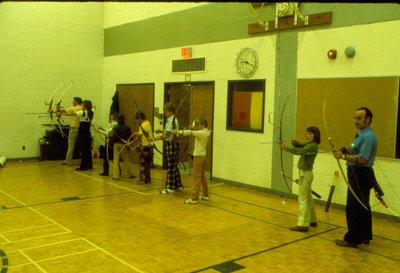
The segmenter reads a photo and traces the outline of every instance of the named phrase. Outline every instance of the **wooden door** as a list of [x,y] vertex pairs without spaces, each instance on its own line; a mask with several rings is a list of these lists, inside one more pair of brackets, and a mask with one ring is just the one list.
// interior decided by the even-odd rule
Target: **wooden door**
[[[132,132],[137,132],[139,128],[139,124],[135,121],[135,115],[138,110],[136,105],[134,101],[136,101],[141,111],[145,113],[147,119],[153,124],[154,95],[154,84],[150,83],[148,84],[117,84],[116,88],[118,95],[119,107],[120,113],[125,116],[125,124],[131,128]],[[134,151],[130,153],[130,158],[133,163],[139,164],[140,160],[140,153]]]
[[[214,88],[214,84],[197,84],[192,86],[192,91],[190,113],[191,119],[192,121],[201,116],[205,118],[208,122],[208,129],[212,131],[213,125],[213,108]],[[207,160],[206,171],[210,173],[211,178],[212,154],[212,144],[213,134],[211,133],[208,143],[207,148]],[[190,151],[193,151],[194,145],[194,139],[190,137]]]
[[[179,84],[170,84],[166,85],[167,93],[166,101],[171,101],[176,107],[176,116],[179,122],[180,129],[188,129],[196,118],[203,116],[208,122],[208,129],[212,131],[213,125],[213,110],[214,88],[214,83],[183,83]],[[192,153],[194,146],[194,138],[188,137],[180,137],[180,147],[179,160],[185,164],[187,164],[189,160],[188,152]],[[209,174],[207,175],[211,178],[212,162],[212,142],[213,136],[212,133],[208,141],[207,152],[207,163],[206,170]]]

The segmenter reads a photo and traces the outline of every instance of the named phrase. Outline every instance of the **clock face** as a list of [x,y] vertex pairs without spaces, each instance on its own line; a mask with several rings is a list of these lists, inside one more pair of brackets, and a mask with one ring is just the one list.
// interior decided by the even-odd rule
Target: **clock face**
[[245,78],[249,78],[254,75],[258,67],[258,57],[256,51],[250,48],[246,48],[242,50],[241,50],[238,55],[236,61],[236,67],[237,71],[241,77]]

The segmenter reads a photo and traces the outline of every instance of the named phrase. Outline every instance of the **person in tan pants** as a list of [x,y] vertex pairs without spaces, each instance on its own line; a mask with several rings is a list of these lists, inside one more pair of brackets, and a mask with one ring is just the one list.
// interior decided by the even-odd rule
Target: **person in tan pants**
[[77,143],[79,128],[80,121],[80,117],[76,115],[75,115],[78,111],[82,110],[82,99],[79,97],[74,97],[73,100],[73,106],[66,109],[59,110],[63,113],[69,114],[71,118],[69,131],[68,138],[68,148],[65,159],[61,164],[64,165],[72,165],[73,156],[76,143]]
[[[197,204],[199,199],[205,200],[209,200],[208,186],[206,176],[205,178],[206,156],[206,151],[207,147],[208,139],[211,133],[211,131],[207,128],[208,124],[207,120],[203,117],[200,117],[195,120],[193,125],[193,129],[189,130],[173,130],[173,134],[177,134],[185,136],[191,136],[195,138],[195,141],[193,155],[193,176],[194,186],[192,194],[190,199],[188,199],[183,203],[188,204]],[[200,190],[202,186],[203,192],[203,196],[200,197]]]

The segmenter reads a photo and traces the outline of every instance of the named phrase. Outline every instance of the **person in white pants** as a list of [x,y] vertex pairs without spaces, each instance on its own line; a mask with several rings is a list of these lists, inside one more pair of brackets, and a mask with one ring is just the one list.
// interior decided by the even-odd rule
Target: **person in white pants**
[[281,149],[296,155],[300,155],[300,157],[297,166],[299,170],[299,190],[298,194],[299,214],[296,226],[289,228],[293,231],[307,232],[310,226],[314,227],[317,226],[316,214],[315,211],[314,204],[311,192],[311,187],[314,175],[313,174],[313,167],[315,159],[318,153],[318,144],[320,144],[320,131],[318,127],[311,126],[306,129],[306,142],[302,143],[295,140],[291,140],[292,147],[288,147],[281,143],[279,144]]

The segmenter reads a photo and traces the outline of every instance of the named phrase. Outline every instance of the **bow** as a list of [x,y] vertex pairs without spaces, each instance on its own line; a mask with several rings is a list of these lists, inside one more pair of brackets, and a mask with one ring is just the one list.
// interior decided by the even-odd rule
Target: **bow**
[[[138,134],[135,132],[134,131],[128,139],[125,146],[130,145],[128,144],[134,143],[137,139]],[[136,112],[135,110],[134,115],[136,115],[136,113],[140,111],[139,105],[134,99],[133,102],[134,103],[136,107]],[[140,124],[139,125],[140,127]]]
[[[172,122],[172,128],[175,129],[176,129],[176,126],[175,119],[179,112],[182,106],[184,101],[186,100],[190,93],[189,86],[191,89],[191,85],[189,84],[190,85],[185,85],[186,89],[186,93],[185,95],[179,103],[174,114],[174,116]],[[177,151],[175,159],[179,165],[179,149],[178,152]],[[177,135],[174,134],[173,136],[175,140],[178,138]],[[185,169],[186,171],[185,165],[181,162]]]
[[[61,105],[62,99],[65,93],[68,89],[72,87],[73,83],[72,79],[71,81],[67,87],[65,88],[61,94],[59,99],[57,103],[56,104],[56,112],[60,112],[61,110]],[[62,125],[61,121],[63,121],[61,115],[59,115],[57,119],[57,122],[59,127],[59,131],[63,137],[67,137],[65,133],[64,133],[62,129]]]
[[[131,145],[135,142],[136,142],[138,134],[136,132],[132,133],[130,137],[126,140],[121,137],[114,131],[113,134],[120,140],[124,143],[124,145],[119,152],[117,156],[118,159],[119,157],[119,156],[124,149],[126,148],[130,148]],[[115,157],[114,160],[116,160]]]
[[[119,152],[117,158],[119,158],[120,153],[126,148],[130,147],[131,145],[132,144],[136,142],[139,137],[138,138],[139,134],[137,132],[133,132],[127,140],[122,139],[118,134],[117,135],[115,131],[113,132],[124,144],[124,145]],[[140,108],[138,103],[134,100],[133,101],[136,107],[136,111],[135,114],[140,111]],[[133,147],[136,148],[139,144]],[[141,124],[138,125],[141,127]],[[143,128],[142,131],[144,131]],[[115,158],[114,160],[116,160]]]
[[[347,185],[349,190],[354,197],[357,201],[363,207],[367,210],[369,210],[367,206],[361,201],[354,191],[346,177],[339,159],[336,159],[340,172],[343,178]],[[333,152],[334,150],[334,145],[330,136],[327,124],[326,117],[326,101],[324,98],[323,107],[323,119],[326,132],[328,139],[329,144],[332,150]]]
[[55,130],[61,134],[63,134],[62,133],[58,131],[58,130],[54,124],[53,117],[53,112],[54,112],[52,108],[55,94],[60,89],[65,85],[65,81],[62,81],[60,85],[55,89],[51,95],[50,100],[48,104],[48,112],[50,116],[51,123],[54,129]]
[[[189,95],[190,93],[191,92],[187,89],[189,88],[186,88],[187,91],[185,95],[179,103],[174,114],[174,116],[172,122],[173,129],[175,129],[176,125],[175,123],[175,119],[179,112],[181,107],[182,107],[183,103]],[[184,86],[187,87],[188,87],[189,86]]]
[[[288,95],[283,105],[281,112],[280,120],[279,135],[279,143],[282,144],[283,144],[283,118],[284,112],[290,96]],[[283,177],[285,183],[290,193],[292,193],[291,189],[288,183],[286,178],[289,177],[290,179],[290,177],[286,175],[284,170],[283,155],[283,151],[284,150],[280,149],[280,157],[281,169],[281,173]],[[293,181],[295,180],[293,179],[292,179]]]
[[106,154],[106,159],[108,163],[108,165],[110,165],[109,154],[109,147],[110,149],[109,144],[109,139],[107,135],[105,138],[105,142],[106,146],[105,144]]

